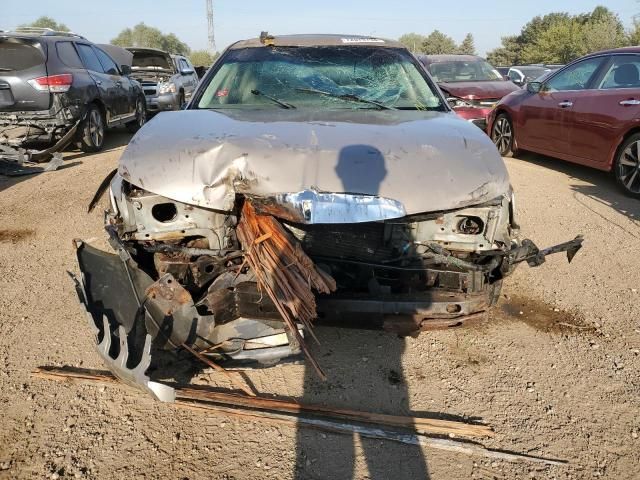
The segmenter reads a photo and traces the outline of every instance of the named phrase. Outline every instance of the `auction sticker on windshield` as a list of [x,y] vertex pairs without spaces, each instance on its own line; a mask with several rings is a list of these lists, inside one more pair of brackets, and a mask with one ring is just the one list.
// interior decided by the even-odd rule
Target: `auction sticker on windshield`
[[369,38],[342,38],[341,41],[346,44],[368,43],[385,43],[385,41],[381,39]]

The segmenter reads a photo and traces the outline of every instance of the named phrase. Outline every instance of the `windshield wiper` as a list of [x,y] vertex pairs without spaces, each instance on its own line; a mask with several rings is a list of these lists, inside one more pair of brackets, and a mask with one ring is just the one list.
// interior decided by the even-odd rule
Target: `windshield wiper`
[[261,91],[256,89],[252,89],[251,92],[254,95],[258,96],[262,96],[268,99],[277,104],[283,108],[288,109],[293,109],[297,108],[294,105],[290,104],[270,95],[266,94],[265,93]]
[[307,88],[296,88],[295,90],[300,92],[317,94],[327,96],[344,100],[374,105],[381,109],[396,110],[395,107],[388,106],[383,104],[376,101],[366,99],[358,96],[354,94],[339,94],[315,89]]

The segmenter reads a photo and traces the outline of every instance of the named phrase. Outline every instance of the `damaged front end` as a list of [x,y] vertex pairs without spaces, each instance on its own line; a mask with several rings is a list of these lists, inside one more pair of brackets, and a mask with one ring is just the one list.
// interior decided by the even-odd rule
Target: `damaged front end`
[[[77,105],[67,106],[65,99],[60,98],[62,94],[57,94],[53,99],[53,105],[49,110],[33,112],[0,112],[0,174],[11,176],[26,175],[56,170],[63,163],[62,150],[70,144],[75,138],[83,116],[79,114]],[[46,145],[45,149],[40,147]]]
[[[300,336],[293,333],[245,258],[252,245],[241,245],[237,231],[243,204],[249,201],[257,214],[273,216],[325,277],[335,280],[335,292],[316,296],[318,319],[336,325],[378,328],[404,335],[416,335],[422,330],[459,325],[485,312],[498,299],[502,281],[522,260],[539,266],[547,254],[566,250],[570,261],[581,246],[582,238],[542,251],[529,241],[517,242],[511,194],[478,205],[446,211],[407,215],[401,202],[379,196],[307,191],[264,197],[237,193],[234,210],[226,211],[191,205],[146,191],[116,174],[111,183],[111,211],[106,213],[106,229],[116,254],[105,253],[79,241],[75,242],[82,278],[78,293],[89,314],[101,357],[112,371],[126,383],[144,388],[162,401],[173,401],[173,390],[150,380],[145,372],[150,365],[152,348],[175,351],[185,345],[215,360],[270,365],[301,353]],[[304,334],[302,322],[296,328]]]

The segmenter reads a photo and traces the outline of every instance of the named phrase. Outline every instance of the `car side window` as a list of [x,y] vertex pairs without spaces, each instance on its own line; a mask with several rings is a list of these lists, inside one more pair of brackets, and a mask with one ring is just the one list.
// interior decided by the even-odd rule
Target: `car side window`
[[545,91],[558,91],[581,90],[587,89],[596,72],[605,59],[604,57],[597,57],[584,60],[577,63],[564,69],[545,83]]
[[640,55],[619,55],[614,57],[612,62],[608,70],[604,76],[599,88],[606,89],[640,88]]
[[118,68],[114,61],[103,51],[99,48],[95,48],[95,51],[101,64],[103,68],[104,72],[110,75],[119,75],[120,73]]
[[79,53],[84,65],[88,70],[100,73],[104,73],[103,68],[96,54],[93,49],[90,45],[82,44],[77,44],[78,49],[78,53]]
[[522,78],[521,77],[515,70],[510,70],[508,76],[510,80],[514,81],[518,81]]
[[83,68],[83,64],[74,47],[72,42],[68,41],[63,41],[59,42],[56,42],[56,50],[58,54],[59,59],[67,66],[73,68]]

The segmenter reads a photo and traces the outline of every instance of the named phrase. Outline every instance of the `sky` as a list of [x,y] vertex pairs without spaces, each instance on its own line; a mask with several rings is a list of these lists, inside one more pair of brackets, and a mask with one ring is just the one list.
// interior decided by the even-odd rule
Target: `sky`
[[[634,15],[640,14],[640,2],[633,0],[567,1],[549,0],[524,1],[520,0],[502,0],[493,2],[465,0],[429,4],[425,1],[413,0],[394,2],[378,0],[326,0],[311,2],[303,0],[278,0],[269,2],[254,0],[213,0],[216,44],[219,51],[235,41],[256,36],[265,30],[272,34],[317,33],[360,34],[395,39],[405,33],[414,32],[426,35],[436,28],[460,42],[468,32],[474,35],[477,52],[482,55],[500,45],[500,37],[518,33],[523,25],[535,16],[555,11],[566,11],[573,14],[591,11],[598,4],[605,5],[617,14],[626,26],[630,26]],[[206,0],[108,0],[101,2],[90,0],[0,0],[0,29],[10,29],[45,15],[65,24],[72,30],[97,43],[107,43],[123,29],[141,22],[175,34],[194,50],[207,48]]]

